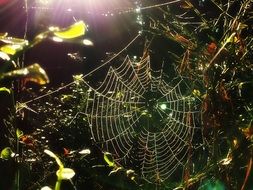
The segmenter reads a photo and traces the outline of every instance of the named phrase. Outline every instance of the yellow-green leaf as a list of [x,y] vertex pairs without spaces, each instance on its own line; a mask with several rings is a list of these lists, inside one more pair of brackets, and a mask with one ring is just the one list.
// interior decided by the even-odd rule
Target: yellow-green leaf
[[54,32],[54,35],[60,38],[65,39],[70,39],[74,38],[79,37],[85,34],[86,26],[84,22],[82,21],[78,21],[80,22],[77,22],[69,27],[65,29],[57,31]]
[[5,87],[1,87],[0,90],[0,92],[6,92],[10,94],[11,94],[11,90],[10,89]]
[[0,33],[0,39],[5,37],[9,34],[5,32],[6,33]]
[[43,85],[50,82],[47,75],[45,71],[38,63],[34,64],[24,68],[12,71],[2,74],[1,78],[0,76],[0,80],[3,79],[10,79],[21,78],[25,78],[26,82],[31,81],[41,85]]
[[17,53],[19,51],[23,49],[23,46],[18,44],[13,44],[15,45],[5,45],[0,48],[1,51],[9,55],[13,55]]
[[49,33],[47,30],[46,32],[45,32],[38,34],[30,44],[31,47],[32,45],[32,47],[44,40],[48,37]]
[[64,166],[58,156],[51,151],[46,149],[45,151],[44,149],[44,153],[48,154],[49,156],[55,159],[60,169],[60,170],[64,168]]
[[195,89],[194,89],[192,93],[195,97],[200,97],[201,96],[201,92],[199,90]]
[[27,66],[28,73],[25,78],[27,82],[28,81],[31,81],[36,83],[42,85],[49,83],[49,79],[45,71],[39,64],[36,63],[32,65],[28,67]]
[[0,51],[0,58],[4,60],[9,61],[10,59],[9,55],[5,53]]
[[16,131],[16,135],[18,139],[23,136],[23,131],[21,131],[21,130],[17,128]]
[[228,37],[226,38],[224,43],[223,46],[224,46],[229,43],[234,43],[236,39],[236,33],[235,32],[233,33]]
[[5,33],[5,35],[0,35],[0,41],[1,41],[7,44],[11,44],[15,45],[19,44],[20,45],[28,45],[28,41],[27,40],[18,38],[10,37],[6,36],[9,34]]
[[111,153],[107,152],[105,152],[104,155],[104,159],[106,162],[110,167],[114,167],[115,165],[113,157]]
[[80,154],[87,155],[91,153],[90,149],[84,149],[78,152]]
[[0,158],[7,160],[11,158],[12,156],[13,158],[13,154],[14,154],[10,147],[7,147],[5,148],[1,151]]
[[59,169],[56,173],[56,174],[58,178],[58,180],[69,180],[74,177],[75,173],[73,169],[69,168],[61,168],[63,169]]

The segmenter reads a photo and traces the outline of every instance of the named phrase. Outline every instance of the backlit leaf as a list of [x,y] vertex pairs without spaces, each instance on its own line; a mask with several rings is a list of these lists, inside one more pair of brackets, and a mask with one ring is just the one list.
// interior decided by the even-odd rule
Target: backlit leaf
[[18,139],[25,134],[22,133],[24,132],[22,131],[21,130],[17,128],[16,131],[16,135]]
[[51,157],[53,158],[57,158],[57,157],[52,151],[45,149],[44,152],[45,153]]
[[84,39],[82,42],[84,45],[89,46],[93,46],[94,45],[92,41],[88,39]]
[[0,33],[0,39],[7,36],[9,34],[7,33]]
[[237,40],[235,35],[237,34],[235,32],[233,33],[228,37],[226,38],[224,43],[223,46],[227,44],[228,43],[233,43],[237,41],[235,40]]
[[41,33],[36,36],[30,44],[31,48],[32,47],[36,45],[44,40],[48,37],[49,33],[49,31],[47,31],[42,33]]
[[61,168],[63,169],[59,169],[56,173],[56,174],[58,178],[58,180],[69,180],[74,177],[75,173],[73,169],[69,168]]
[[1,87],[0,90],[0,92],[6,92],[10,94],[11,94],[11,90],[5,87]]
[[47,186],[45,186],[40,189],[42,190],[53,190],[49,187]]
[[45,151],[44,149],[44,153],[48,154],[50,157],[54,158],[58,165],[61,170],[62,168],[63,170],[64,166],[58,156],[51,151],[46,149]]
[[25,82],[31,81],[41,85],[43,85],[49,82],[48,76],[47,76],[46,72],[42,69],[40,65],[36,63],[37,64],[34,64],[24,68],[12,71],[2,74],[1,78],[0,76],[0,80],[3,79],[10,79],[21,78],[25,78]]
[[80,151],[77,153],[87,155],[91,153],[90,149],[85,149]]
[[13,158],[13,154],[14,154],[10,147],[7,147],[5,148],[1,151],[0,158],[7,160],[11,158],[12,156]]
[[0,50],[4,53],[8,54],[9,55],[13,55],[17,53],[19,51],[23,49],[23,46],[18,44],[14,44],[16,45],[5,45],[0,48]]
[[16,44],[23,45],[28,45],[28,41],[27,40],[18,38],[10,37],[7,36],[7,32],[6,35],[2,35],[2,37],[0,34],[0,41],[1,41],[7,44],[18,45]]
[[38,63],[32,65],[28,67],[27,66],[28,74],[25,79],[27,80],[25,81],[31,81],[41,85],[43,85],[47,83],[49,83],[49,79],[45,71]]
[[104,155],[104,159],[106,162],[110,167],[114,167],[115,165],[114,160],[111,153],[107,152],[105,152]]
[[194,89],[192,93],[195,97],[200,97],[201,96],[201,92],[199,90],[195,89]]
[[85,24],[83,21],[79,21],[72,25],[68,28],[62,30],[56,31],[55,30],[54,35],[60,38],[65,39],[70,39],[74,38],[79,37],[85,34],[86,25]]
[[4,60],[9,61],[10,59],[9,55],[5,53],[0,51],[0,58]]

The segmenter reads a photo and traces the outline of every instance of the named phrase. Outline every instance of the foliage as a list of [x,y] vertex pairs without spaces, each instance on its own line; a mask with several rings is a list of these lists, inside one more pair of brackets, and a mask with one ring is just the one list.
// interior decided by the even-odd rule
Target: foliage
[[[60,38],[71,40],[84,35],[86,28],[84,22],[80,21],[65,29],[60,29],[56,27],[52,28],[38,35],[30,42],[24,39],[10,37],[7,33],[0,35],[0,41],[6,44],[0,47],[0,57],[3,61],[3,64],[0,69],[0,84],[6,86],[0,88],[0,93],[3,94],[7,91],[7,95],[3,98],[10,100],[11,104],[6,106],[3,110],[4,115],[0,116],[6,128],[2,131],[5,139],[7,139],[9,146],[2,149],[1,153],[1,160],[11,161],[12,163],[13,159],[17,167],[14,172],[15,176],[13,188],[19,190],[21,185],[24,186],[24,182],[20,182],[20,178],[24,178],[21,174],[28,169],[29,162],[37,161],[35,157],[39,156],[43,152],[35,151],[34,149],[37,143],[35,139],[31,134],[27,134],[20,129],[16,122],[20,119],[19,114],[24,109],[32,111],[26,104],[17,102],[15,100],[15,96],[16,80],[22,81],[23,88],[25,88],[27,82],[32,82],[41,85],[49,84],[49,79],[44,69],[40,65],[36,63],[26,67],[23,67],[17,63],[18,58],[27,50],[33,47],[47,38],[52,38],[54,35]],[[70,179],[73,174],[72,169],[64,168],[62,164],[57,172],[58,179],[56,185],[58,190],[60,189],[61,180],[66,179]],[[7,187],[0,184],[0,188],[9,188]],[[58,157],[54,157],[58,162],[56,163],[60,163]],[[15,148],[15,153],[11,150]],[[1,144],[1,149],[3,145]]]
[[[14,98],[15,89],[13,80],[22,79],[26,82],[31,81],[43,85],[49,82],[48,77],[40,65],[36,64],[22,68],[17,62],[17,58],[26,50],[33,47],[45,39],[68,41],[85,34],[86,25],[82,22],[78,22],[66,29],[61,29],[54,27],[38,35],[31,41],[17,38],[9,37],[7,33],[0,35],[0,41],[4,43],[0,48],[0,57],[4,63],[1,67],[0,80],[3,84],[0,88],[0,94],[10,98],[10,103],[4,111],[9,113],[2,118],[5,124],[2,138],[8,142],[1,146],[1,162],[15,162],[19,167],[15,168],[16,188],[20,182],[23,189],[49,189],[46,185],[54,186],[55,177],[59,179],[64,178],[61,171],[55,175],[56,168],[42,152],[46,149],[51,150],[56,153],[50,154],[57,162],[60,169],[64,169],[62,162],[77,173],[73,181],[65,183],[61,187],[81,189],[85,186],[95,189],[160,189],[242,189],[249,189],[253,187],[252,181],[253,171],[252,167],[253,137],[253,108],[252,89],[253,85],[252,54],[253,45],[252,34],[252,0],[226,0],[218,1],[214,0],[196,1],[186,0],[166,6],[160,6],[140,10],[143,17],[142,34],[147,40],[147,48],[151,57],[151,61],[159,63],[166,62],[165,69],[174,71],[190,78],[196,87],[192,94],[202,100],[200,120],[201,131],[190,146],[188,164],[183,173],[183,179],[180,184],[170,181],[157,184],[148,184],[139,179],[138,173],[130,168],[124,168],[118,165],[110,153],[105,153],[94,145],[90,137],[88,124],[83,113],[88,90],[84,84],[83,75],[74,76],[73,84],[65,88],[42,88],[38,90],[26,88],[19,95],[19,101],[36,99],[35,101],[29,104],[16,102]],[[22,184],[20,179],[27,171],[32,173]],[[143,1],[143,6],[149,7],[149,1]],[[41,96],[46,97],[45,99],[37,99]]]
[[[216,1],[212,0],[200,1],[190,1],[186,0],[165,8],[160,7],[155,10],[143,10],[144,20],[150,25],[144,27],[144,31],[149,35],[154,37],[153,41],[162,39],[167,41],[166,50],[163,57],[155,60],[167,59],[174,62],[178,72],[191,78],[193,82],[197,81],[200,85],[202,81],[203,86],[196,85],[195,95],[197,91],[202,100],[202,127],[203,143],[201,143],[201,139],[197,140],[197,145],[193,145],[193,154],[189,163],[191,163],[185,172],[184,181],[181,187],[194,189],[205,179],[213,178],[220,181],[227,189],[248,189],[253,186],[249,179],[252,174],[252,119],[251,115],[252,105],[251,91],[252,85],[252,34],[252,11],[252,1]],[[157,47],[153,46],[152,53],[155,58],[158,50]],[[203,150],[197,157],[193,155],[199,152],[200,142]],[[210,184],[200,189],[212,189]],[[201,160],[195,157],[206,158]],[[181,9],[177,8],[179,5]]]

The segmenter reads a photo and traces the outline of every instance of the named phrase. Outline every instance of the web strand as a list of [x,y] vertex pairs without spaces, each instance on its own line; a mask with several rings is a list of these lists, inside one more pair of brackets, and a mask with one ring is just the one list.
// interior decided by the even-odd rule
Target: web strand
[[[83,79],[89,76],[95,72],[102,68],[110,63],[111,63],[111,61],[115,59],[121,54],[134,42],[140,37],[140,34],[137,34],[127,45],[111,58],[103,64],[98,67],[95,69],[91,71],[82,77]],[[37,97],[33,99],[29,100],[23,103],[26,104],[27,104],[41,99],[47,97],[71,86],[76,83],[74,82],[74,80],[73,82],[67,84],[61,87],[60,87],[57,89],[48,93]]]
[[85,83],[89,88],[88,100],[86,112],[92,136],[95,142],[100,145],[103,150],[111,152],[115,159],[127,167],[128,162],[139,163],[139,169],[142,177],[149,182],[159,184],[167,179],[178,170],[184,168],[187,158],[189,144],[196,128],[195,123],[195,116],[198,112],[195,99],[191,95],[191,90],[184,77],[179,76],[174,80],[168,80],[167,75],[163,73],[163,70],[153,71],[150,67],[150,57],[146,54],[140,62],[134,62],[127,56],[120,66],[113,68],[111,66],[103,82],[96,89]]

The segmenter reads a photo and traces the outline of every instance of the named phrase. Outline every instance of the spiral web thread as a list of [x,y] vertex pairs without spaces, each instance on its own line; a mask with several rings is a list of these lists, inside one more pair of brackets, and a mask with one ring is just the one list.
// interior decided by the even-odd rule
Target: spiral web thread
[[89,88],[88,92],[87,105],[85,112],[87,116],[93,140],[100,145],[103,150],[112,153],[115,159],[124,166],[131,165],[135,165],[141,173],[142,178],[152,183],[159,183],[165,181],[179,168],[183,169],[186,163],[188,151],[193,135],[195,127],[195,116],[197,112],[196,104],[194,99],[189,92],[189,88],[183,77],[177,77],[177,79],[169,81],[163,70],[155,71],[150,68],[150,58],[147,54],[140,62],[132,62],[128,56],[124,60],[121,65],[116,68],[110,67],[106,76],[97,89],[85,82]]

